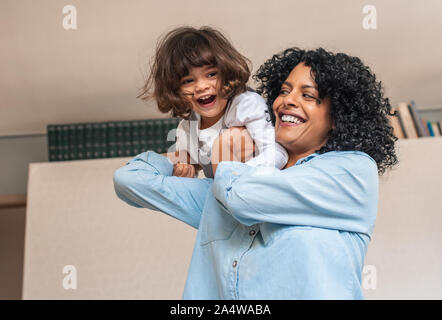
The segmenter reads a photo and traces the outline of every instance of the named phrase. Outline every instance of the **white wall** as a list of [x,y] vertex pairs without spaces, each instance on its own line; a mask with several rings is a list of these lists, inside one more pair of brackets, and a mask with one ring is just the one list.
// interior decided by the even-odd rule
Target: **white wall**
[[[321,0],[304,1],[284,0],[277,1],[235,0],[192,0],[186,1],[166,0],[160,1],[132,0],[128,1],[112,0],[72,0],[65,2],[54,0],[1,0],[0,5],[0,71],[0,136],[30,133],[45,133],[47,124],[93,121],[124,120],[162,116],[152,103],[148,105],[135,98],[146,70],[147,58],[152,54],[156,39],[174,26],[186,24],[197,26],[210,25],[221,29],[228,35],[239,50],[251,59],[255,69],[273,54],[289,46],[314,47],[321,46],[359,56],[371,66],[385,85],[387,93],[394,102],[415,99],[418,105],[441,106],[440,88],[442,84],[442,44],[440,40],[442,2],[438,0],[415,1],[393,0],[387,1],[337,0],[333,1]],[[362,28],[362,7],[368,3],[376,6],[377,14],[377,29],[368,31]],[[65,30],[62,26],[63,17],[62,10],[65,4],[75,5],[77,12],[78,30]]]

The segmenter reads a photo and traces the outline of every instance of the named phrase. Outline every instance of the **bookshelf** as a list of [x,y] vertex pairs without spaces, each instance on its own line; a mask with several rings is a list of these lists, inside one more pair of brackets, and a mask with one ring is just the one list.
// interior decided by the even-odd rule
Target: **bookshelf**
[[135,156],[144,150],[150,149],[160,153],[166,152],[175,142],[168,140],[168,133],[178,127],[179,119],[175,118],[164,118],[160,119],[155,119],[124,121],[114,121],[90,123],[60,124],[47,125],[48,157],[49,161],[63,161],[121,157]]
[[392,108],[398,115],[390,118],[391,124],[393,128],[395,136],[401,139],[406,139],[428,137],[437,137],[442,136],[442,107],[432,106],[433,107],[417,106],[413,100],[409,102],[401,102]]

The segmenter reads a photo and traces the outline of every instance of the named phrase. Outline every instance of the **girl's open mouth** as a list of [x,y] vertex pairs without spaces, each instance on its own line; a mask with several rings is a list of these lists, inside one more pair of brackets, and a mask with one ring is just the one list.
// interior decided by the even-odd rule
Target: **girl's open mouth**
[[209,107],[213,106],[213,103],[214,105],[216,99],[216,95],[209,95],[197,99],[198,104],[202,105],[201,106],[206,108]]

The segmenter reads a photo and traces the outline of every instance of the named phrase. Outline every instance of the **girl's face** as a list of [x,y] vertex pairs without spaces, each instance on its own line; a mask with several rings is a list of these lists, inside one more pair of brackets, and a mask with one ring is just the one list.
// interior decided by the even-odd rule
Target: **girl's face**
[[191,104],[192,110],[201,116],[201,130],[210,127],[218,121],[223,115],[225,111],[227,103],[227,99],[221,97],[219,93],[220,91],[220,77],[218,68],[211,66],[204,66],[200,67],[193,67],[189,69],[189,74],[180,80],[180,88],[181,92]]
[[302,63],[296,66],[282,85],[279,95],[273,104],[273,111],[276,119],[275,126],[275,133],[276,141],[285,147],[289,153],[296,154],[298,159],[302,157],[310,154],[317,150],[326,143],[328,133],[332,127],[331,106],[329,99],[319,100],[319,93],[315,82],[310,73],[311,68]]

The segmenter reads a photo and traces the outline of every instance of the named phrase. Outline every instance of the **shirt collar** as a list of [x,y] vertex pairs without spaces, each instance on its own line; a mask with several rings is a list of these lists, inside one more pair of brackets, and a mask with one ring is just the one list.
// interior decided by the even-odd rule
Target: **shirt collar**
[[311,154],[298,160],[295,165],[303,164],[304,163],[319,155],[318,153],[315,153]]

